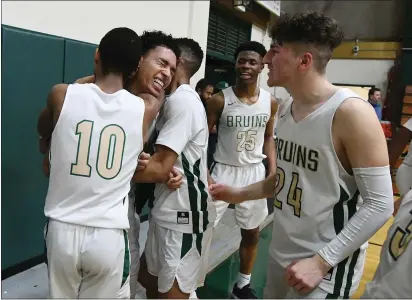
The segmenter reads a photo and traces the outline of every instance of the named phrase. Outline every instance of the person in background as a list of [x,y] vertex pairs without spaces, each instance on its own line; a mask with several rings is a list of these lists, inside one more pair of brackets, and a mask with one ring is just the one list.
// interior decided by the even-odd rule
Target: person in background
[[382,120],[382,106],[380,100],[381,102],[381,90],[378,88],[371,88],[368,93],[368,102],[373,106],[377,116],[380,121]]
[[214,87],[212,83],[205,78],[201,78],[196,85],[195,89],[197,93],[198,93],[203,104],[206,109],[207,102],[214,93]]

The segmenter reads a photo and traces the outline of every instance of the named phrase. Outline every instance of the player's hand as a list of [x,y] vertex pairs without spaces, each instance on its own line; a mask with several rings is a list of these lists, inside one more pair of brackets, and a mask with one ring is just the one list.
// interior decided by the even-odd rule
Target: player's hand
[[299,260],[291,263],[286,269],[286,279],[289,286],[294,288],[298,292],[302,294],[306,294],[310,293],[313,289],[317,287],[328,272],[332,267],[324,261],[319,255],[312,256],[314,257]]
[[209,191],[212,197],[216,200],[222,200],[229,203],[235,204],[243,202],[241,198],[241,193],[240,189],[221,184],[211,184],[209,187]]
[[141,170],[145,169],[149,162],[150,156],[151,158],[150,154],[143,152],[139,155],[138,161],[137,170]]
[[397,199],[394,203],[394,207],[393,216],[395,217],[401,205],[402,198]]
[[183,176],[177,169],[173,168],[169,176],[169,180],[166,183],[169,189],[174,190],[178,189],[181,185],[183,181]]
[[48,153],[46,153],[43,158],[42,165],[42,169],[44,174],[48,177],[50,176],[50,166],[49,157]]

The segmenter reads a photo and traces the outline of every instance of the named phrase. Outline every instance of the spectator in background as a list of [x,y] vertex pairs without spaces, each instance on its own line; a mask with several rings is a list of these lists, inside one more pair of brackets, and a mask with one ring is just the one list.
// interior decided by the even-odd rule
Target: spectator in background
[[368,101],[374,108],[379,120],[381,121],[382,119],[382,106],[380,100],[381,102],[381,90],[378,88],[371,88],[368,93]]
[[214,91],[214,87],[212,83],[205,78],[199,80],[195,88],[196,91],[199,95],[204,107],[206,107],[207,102],[209,98],[213,95]]

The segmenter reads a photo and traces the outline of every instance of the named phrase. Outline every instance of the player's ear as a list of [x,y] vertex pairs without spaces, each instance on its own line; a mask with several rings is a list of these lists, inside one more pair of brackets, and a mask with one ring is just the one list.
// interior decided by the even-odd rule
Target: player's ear
[[100,49],[96,48],[94,59],[95,65],[99,65],[100,59],[100,55],[99,50]]

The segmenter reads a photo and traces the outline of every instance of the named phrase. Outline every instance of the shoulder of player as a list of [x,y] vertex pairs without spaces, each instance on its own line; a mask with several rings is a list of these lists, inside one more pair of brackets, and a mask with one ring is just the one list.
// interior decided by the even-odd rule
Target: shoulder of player
[[381,129],[380,123],[372,106],[366,101],[360,98],[348,98],[340,105],[336,111],[335,115],[334,122],[338,128],[343,128],[342,132],[346,132],[348,134],[352,134],[364,129],[367,130],[372,131],[377,128]]
[[224,105],[225,101],[223,91],[221,91],[213,95],[212,96],[207,102],[207,106],[208,110],[210,109],[220,111],[218,110],[223,110]]
[[49,103],[47,104],[53,106],[56,105],[63,103],[69,86],[68,84],[58,84],[54,85],[49,93],[47,102]]

